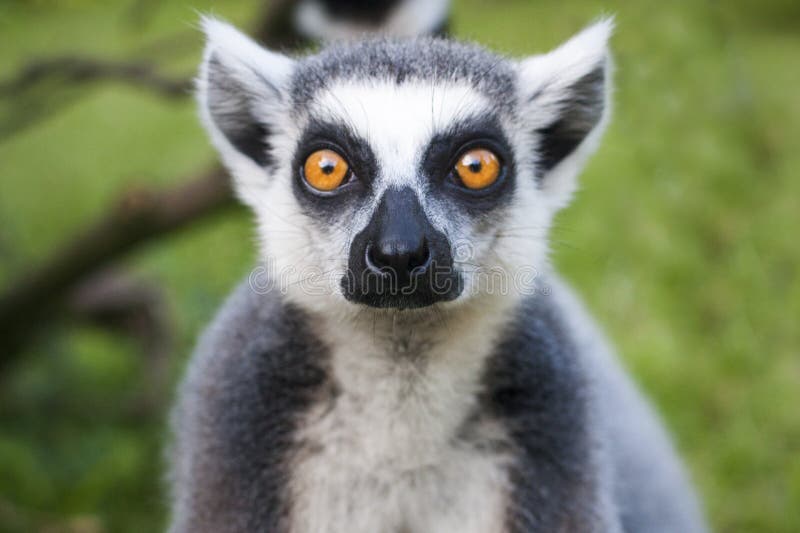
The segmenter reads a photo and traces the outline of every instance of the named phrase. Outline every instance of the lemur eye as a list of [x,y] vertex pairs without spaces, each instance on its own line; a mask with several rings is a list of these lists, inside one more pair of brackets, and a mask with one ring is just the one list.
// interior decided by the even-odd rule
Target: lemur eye
[[470,189],[477,190],[483,189],[491,185],[497,180],[500,173],[500,161],[494,153],[486,149],[479,148],[470,150],[461,155],[455,166],[455,170],[463,185]]
[[344,158],[335,151],[327,149],[324,149],[313,152],[306,160],[304,166],[304,177],[307,183],[315,189],[326,192],[334,190],[342,184],[348,173],[348,165]]

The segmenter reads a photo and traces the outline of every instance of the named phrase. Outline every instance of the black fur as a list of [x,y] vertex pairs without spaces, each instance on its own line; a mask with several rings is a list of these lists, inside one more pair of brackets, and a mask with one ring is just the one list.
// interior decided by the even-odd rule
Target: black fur
[[[269,149],[268,138],[270,131],[267,125],[263,123],[254,115],[253,110],[258,103],[258,98],[246,85],[239,83],[237,78],[213,55],[208,62],[208,109],[215,124],[234,147],[261,166],[267,167],[272,165],[273,161]],[[263,82],[265,91],[278,95],[277,89],[253,71]]]
[[319,0],[328,15],[336,19],[365,23],[370,25],[377,26],[381,24],[402,0]]
[[173,531],[200,533],[285,532],[290,504],[287,483],[292,455],[296,450],[293,440],[299,418],[326,390],[327,374],[325,367],[328,356],[324,344],[309,331],[307,317],[295,307],[278,305],[274,295],[260,296],[245,284],[232,297],[210,336],[196,355],[202,373],[186,381],[177,418],[178,440],[174,461],[179,465],[176,474],[185,492],[177,495],[180,512],[177,517],[184,521],[173,524]]
[[539,147],[540,156],[539,165],[540,174],[549,171],[575,150],[578,146],[599,122],[603,114],[606,70],[604,62],[589,73],[578,80],[566,93],[566,97],[562,103],[562,113],[558,120],[536,131],[541,140]]
[[499,420],[509,433],[515,461],[510,473],[513,489],[507,519],[508,533],[520,533],[534,531],[592,531],[595,518],[593,467],[587,416],[586,389],[574,348],[554,307],[546,296],[540,295],[525,302],[518,317],[489,361],[484,381],[485,391],[482,404],[485,412]]

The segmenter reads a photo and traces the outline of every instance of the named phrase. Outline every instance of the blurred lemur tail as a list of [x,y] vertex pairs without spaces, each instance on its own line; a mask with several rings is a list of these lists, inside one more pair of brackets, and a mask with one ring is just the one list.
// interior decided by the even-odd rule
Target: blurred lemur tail
[[450,11],[450,0],[299,0],[296,5],[294,21],[298,33],[309,39],[326,42],[351,39],[367,36],[382,35],[392,37],[409,37],[425,35],[446,35]]

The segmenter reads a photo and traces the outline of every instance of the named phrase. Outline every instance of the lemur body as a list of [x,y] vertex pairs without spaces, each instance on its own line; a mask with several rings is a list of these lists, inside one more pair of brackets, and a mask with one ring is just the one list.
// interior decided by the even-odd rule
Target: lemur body
[[[441,40],[373,41],[335,46],[298,61],[262,49],[225,24],[207,20],[208,45],[200,81],[201,110],[213,140],[236,179],[237,193],[255,211],[270,283],[280,280],[280,289],[259,290],[252,281],[238,288],[202,339],[184,381],[175,420],[173,532],[394,532],[701,532],[705,530],[695,499],[664,431],[572,293],[546,265],[547,232],[554,213],[568,202],[579,167],[597,142],[607,113],[608,21],[594,25],[552,53],[515,63],[475,47]],[[493,168],[488,185],[467,186]],[[520,286],[518,272],[536,273]],[[498,288],[496,273],[505,274],[507,285]],[[347,170],[331,188],[340,167]]]

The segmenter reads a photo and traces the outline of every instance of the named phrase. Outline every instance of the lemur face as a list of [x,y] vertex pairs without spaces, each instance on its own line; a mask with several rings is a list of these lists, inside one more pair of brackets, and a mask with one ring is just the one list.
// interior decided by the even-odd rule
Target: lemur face
[[257,213],[262,248],[272,275],[289,296],[315,307],[340,306],[410,309],[434,305],[455,305],[481,295],[519,292],[520,273],[529,283],[545,264],[548,230],[553,214],[568,201],[578,169],[602,128],[606,97],[608,21],[596,24],[550,54],[515,63],[475,47],[441,40],[373,41],[336,46],[299,61],[264,50],[225,24],[206,20],[209,43],[200,82],[201,107],[213,140],[236,177],[237,194]]
[[[467,293],[464,276],[473,268],[466,261],[487,263],[493,232],[498,231],[514,192],[515,166],[506,118],[483,93],[464,83],[410,81],[398,85],[394,79],[348,80],[321,85],[308,100],[297,101],[295,110],[304,116],[294,151],[291,180],[293,197],[319,242],[327,243],[328,260],[345,268],[340,281],[341,294],[350,301],[377,307],[423,307],[437,302],[453,300]],[[319,187],[316,174],[339,173],[343,175],[335,187]],[[310,82],[300,73],[297,82],[308,88]]]

